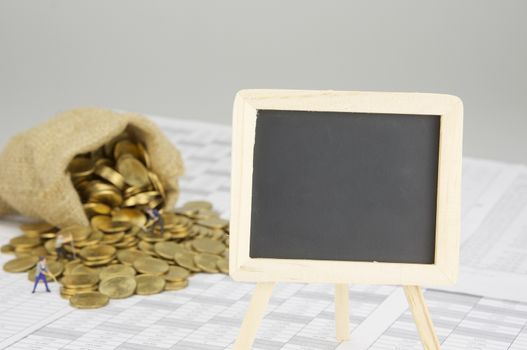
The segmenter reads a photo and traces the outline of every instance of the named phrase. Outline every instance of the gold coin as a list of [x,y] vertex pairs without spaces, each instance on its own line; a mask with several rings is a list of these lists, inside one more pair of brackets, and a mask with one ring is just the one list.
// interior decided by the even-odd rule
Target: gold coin
[[29,256],[33,256],[30,251],[15,251],[15,254],[14,254],[16,258],[26,257]]
[[183,289],[187,287],[188,285],[188,280],[181,280],[183,281],[167,282],[169,281],[166,282],[164,290],[167,291],[175,291]]
[[150,257],[142,257],[134,261],[133,266],[138,272],[146,274],[155,275],[161,275],[167,272],[170,266],[163,260]]
[[194,254],[194,253],[188,246],[183,243],[184,244],[179,244],[177,250],[176,248],[175,254],[179,253],[190,254]]
[[86,184],[82,186],[81,190],[85,190],[85,195],[90,196],[98,192],[107,191],[116,191],[120,193],[116,187],[114,185],[94,180],[95,181],[91,181]]
[[217,266],[220,272],[227,274],[229,273],[229,264],[227,259],[223,258],[217,261]]
[[135,248],[137,244],[137,240],[135,237],[131,236],[125,236],[125,238],[121,241],[117,243],[114,244],[115,247],[119,249],[134,248]]
[[122,242],[126,243],[131,242],[137,240],[137,238],[133,235],[127,234],[126,233],[120,242]]
[[150,208],[155,209],[153,208],[160,209],[163,207],[164,203],[164,199],[159,195],[159,196],[152,199],[151,200],[147,205]]
[[166,241],[168,242],[158,242],[154,245],[154,249],[157,254],[163,258],[173,260],[174,256],[177,251],[180,251],[185,248],[174,242],[170,242]]
[[39,234],[55,230],[55,227],[52,225],[44,222],[41,222],[37,223],[26,223],[21,225],[20,228],[25,234],[29,236],[38,237]]
[[22,257],[16,258],[5,263],[3,267],[4,271],[9,272],[24,272],[29,270],[35,266],[38,261],[38,257],[34,256],[24,256],[26,257]]
[[126,185],[123,176],[119,173],[111,168],[111,167],[104,165],[100,165],[95,168],[95,174],[109,182],[114,185],[119,189],[122,190],[124,189]]
[[120,241],[124,238],[125,234],[124,232],[120,232],[118,233],[104,234],[100,242],[102,243],[100,244],[112,244],[116,243]]
[[196,222],[200,225],[205,226],[211,228],[221,229],[227,226],[229,223],[228,221],[220,218],[212,217],[207,219]]
[[101,147],[102,149],[102,153],[109,157],[114,157],[114,153],[115,145],[119,142],[123,140],[129,140],[130,136],[126,130],[122,132],[122,133],[115,137],[110,141],[106,143]]
[[187,249],[188,252],[194,253],[194,251],[192,247],[192,244],[193,240],[187,240],[189,241],[184,241],[181,243],[180,243],[183,247]]
[[144,213],[137,209],[124,208],[122,209],[114,210],[112,213],[112,220],[115,222],[123,222],[130,223],[139,227],[145,226],[146,222],[146,217]]
[[45,248],[48,253],[48,255],[56,256],[57,254],[55,245],[56,240],[55,239],[51,239],[47,241],[46,242],[44,245]]
[[86,288],[81,288],[71,289],[64,286],[60,287],[60,293],[61,297],[68,299],[72,297],[73,295],[84,292],[97,291],[97,286],[93,286]]
[[9,244],[5,244],[7,245],[2,245],[0,248],[0,252],[4,254],[13,254],[15,250],[14,246],[13,246]]
[[[62,262],[58,261],[51,261],[47,263],[48,269],[48,270],[55,278],[59,278],[62,274],[64,270],[64,266]],[[32,268],[28,273],[28,277],[29,281],[33,282],[35,281],[36,273],[36,268]],[[48,282],[52,282],[55,280],[50,276],[46,275]]]
[[122,232],[127,230],[131,228],[132,224],[129,222],[120,221],[120,222],[112,220],[112,217],[108,216],[99,215],[91,218],[91,225],[101,231],[107,233],[113,233]]
[[141,205],[149,205],[151,201],[155,200],[156,198],[160,196],[159,192],[155,191],[149,191],[147,192],[143,192],[130,197],[124,200],[122,204],[123,207],[127,207]]
[[194,259],[194,254],[189,252],[186,253],[178,252],[175,255],[175,260],[178,265],[185,268],[186,269],[194,272],[198,272],[202,270],[196,266]]
[[113,261],[115,256],[112,256],[107,258],[95,260],[87,260],[83,261],[83,264],[90,267],[101,267],[106,265]]
[[118,159],[122,156],[126,154],[127,154],[135,158],[141,158],[142,154],[137,145],[133,143],[129,140],[125,139],[116,143],[114,149],[113,153],[114,159]]
[[64,268],[64,274],[68,274],[72,272],[74,268],[80,265],[82,265],[82,263],[80,259],[76,259],[65,263]]
[[175,233],[178,232],[187,232],[191,230],[192,228],[192,221],[186,217],[178,215],[164,215],[162,219],[166,219],[168,224],[167,229]]
[[214,240],[223,240],[225,234],[223,230],[212,229],[214,230],[209,230],[209,234],[208,237]]
[[211,254],[203,253],[199,254],[195,254],[194,259],[196,266],[200,268],[203,272],[214,273],[219,272],[219,270],[217,266],[218,261],[222,259],[219,256]]
[[71,178],[73,185],[79,194],[81,198],[81,200],[84,200],[84,196],[85,198],[90,188],[92,180],[91,182],[88,177],[83,177],[81,178]]
[[88,239],[81,241],[73,241],[75,247],[81,248],[87,246],[91,246],[96,244],[100,242],[100,241],[103,237],[103,233],[96,229],[86,238]]
[[132,226],[130,230],[126,233],[127,235],[137,237],[137,236],[139,233],[139,232],[143,231],[142,227],[136,226]]
[[78,225],[72,225],[64,228],[59,231],[58,234],[60,234],[64,237],[67,238],[71,235],[73,242],[77,242],[81,241],[86,240],[91,233],[92,233],[92,229],[90,227]]
[[80,309],[94,309],[102,307],[108,304],[109,300],[108,296],[105,295],[99,292],[84,292],[73,295],[70,299],[70,304],[74,307]]
[[15,256],[19,257],[23,256],[32,255],[31,252],[33,248],[34,247],[15,247]]
[[180,222],[182,218],[182,216],[175,215],[174,213],[166,212],[161,215],[162,219],[163,217],[164,225],[165,229],[169,230],[173,228],[177,225],[181,225]]
[[108,205],[101,203],[84,203],[83,206],[85,213],[90,217],[97,215],[106,215],[110,213],[111,209]]
[[211,229],[207,228],[203,226],[197,225],[193,225],[192,230],[192,234],[198,238],[205,238],[209,236]]
[[82,157],[76,157],[69,163],[68,167],[68,171],[72,177],[84,177],[88,176],[92,174],[94,170],[94,164],[92,160],[88,158]]
[[113,245],[117,248],[118,248],[119,245],[126,244],[128,243],[137,241],[137,239],[134,235],[126,234],[125,234],[121,240],[117,243]]
[[148,174],[150,181],[153,185],[155,190],[160,194],[162,198],[165,198],[166,194],[165,193],[164,186],[163,186],[161,181],[159,178],[156,174],[152,172],[148,172]]
[[123,203],[123,199],[121,193],[116,189],[107,190],[99,191],[93,193],[89,196],[88,201],[93,202],[97,202],[104,203],[112,207],[117,207]]
[[196,214],[199,210],[200,209],[191,208],[179,207],[174,210],[175,213],[179,215],[188,216],[186,217],[191,217]]
[[135,277],[137,285],[135,293],[139,295],[146,295],[157,294],[164,290],[165,284],[165,279],[159,276],[145,274],[143,275],[139,275]]
[[192,247],[197,251],[203,253],[218,254],[222,253],[225,249],[225,245],[219,241],[207,238],[200,238],[202,239],[197,239],[192,242]]
[[94,246],[89,246],[82,249],[79,253],[81,257],[88,261],[93,260],[103,260],[111,258],[116,254],[116,250],[113,246],[107,245],[96,245]]
[[187,279],[190,275],[189,271],[179,266],[170,266],[167,273],[163,275],[166,281],[173,282],[182,281]]
[[143,252],[149,255],[152,255],[157,256],[157,254],[154,249],[154,245],[151,244],[145,241],[140,241],[138,244],[138,248]]
[[46,239],[44,240],[55,238],[57,233],[58,232],[52,231],[48,231],[50,232],[46,232],[42,233],[39,235],[41,239]]
[[9,244],[14,247],[15,247],[15,251],[18,248],[23,248],[21,249],[27,248],[31,248],[37,246],[41,243],[39,238],[24,236],[13,237],[9,242]]
[[141,187],[149,185],[149,181],[148,172],[142,163],[138,160],[132,157],[124,155],[119,158],[117,162],[117,169],[119,173],[123,176],[125,181],[128,185]]
[[133,265],[134,261],[145,256],[143,252],[135,250],[131,250],[127,249],[129,250],[121,250],[117,253],[117,257],[120,262],[127,265]]
[[188,237],[190,233],[189,231],[185,231],[173,232],[174,231],[170,232],[171,238],[172,239],[176,239],[180,240],[180,239]]
[[104,165],[108,166],[112,166],[113,164],[113,163],[110,159],[106,158],[104,158],[104,155],[102,151],[101,154],[95,156],[97,157],[101,157],[103,158],[98,158],[94,161],[95,167]]
[[70,274],[92,274],[99,275],[99,273],[97,270],[87,266],[80,264],[71,269]]
[[128,198],[139,193],[147,191],[147,187],[145,187],[129,186],[124,190],[124,194],[123,192],[125,198]]
[[61,280],[62,285],[68,288],[85,288],[90,287],[97,284],[99,280],[98,275],[94,274],[69,274],[64,276]]
[[97,216],[93,216],[90,220],[90,223],[93,228],[98,230],[105,231],[100,229],[103,227],[106,228],[111,226],[113,220],[112,219],[109,215],[95,215]]
[[193,225],[193,221],[187,217],[179,215],[175,215],[178,220],[175,223],[174,229],[177,230],[186,230],[190,229]]
[[213,206],[211,205],[213,204],[207,201],[188,201],[190,202],[186,202],[183,206],[183,208],[189,209],[200,210],[202,209],[211,210]]
[[164,241],[168,238],[170,237],[170,233],[167,232],[163,235],[147,232],[143,230],[139,232],[138,236],[140,239],[149,243],[159,242]]
[[144,145],[140,143],[136,144],[140,154],[139,160],[140,159],[141,159],[146,167],[149,168],[151,168],[151,162],[150,157]]
[[103,268],[100,273],[99,276],[102,282],[102,280],[104,280],[118,276],[125,276],[132,277],[136,275],[136,273],[135,269],[128,265],[118,264],[114,264],[116,265],[111,265]]
[[134,294],[137,284],[135,278],[130,276],[115,276],[107,279],[102,280],[99,286],[99,291],[103,294],[107,296],[112,299],[119,299],[126,298]]
[[193,211],[192,213],[187,216],[190,216],[192,219],[197,220],[205,220],[218,217],[218,213],[215,212],[211,210],[204,209],[200,209],[200,210]]

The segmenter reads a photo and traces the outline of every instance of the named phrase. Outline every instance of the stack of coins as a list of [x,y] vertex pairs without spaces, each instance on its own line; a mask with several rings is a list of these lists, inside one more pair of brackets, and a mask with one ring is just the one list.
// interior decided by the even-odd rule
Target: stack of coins
[[[78,192],[90,222],[90,227],[74,225],[60,229],[46,223],[24,224],[20,227],[24,235],[13,238],[8,244],[1,247],[1,253],[14,254],[16,258],[3,265],[6,272],[27,272],[29,281],[35,280],[35,267],[39,256],[46,256],[49,270],[61,283],[60,295],[69,299],[72,306],[79,308],[94,308],[106,305],[109,299],[126,298],[134,294],[146,295],[186,288],[190,275],[198,272],[215,273],[228,273],[229,223],[215,212],[211,203],[206,201],[191,201],[173,210],[163,209],[165,194],[163,186],[156,174],[150,170],[150,160],[145,147],[125,133],[95,152],[75,157],[68,168],[74,185]],[[144,211],[148,208],[158,208],[163,224],[150,220]],[[58,256],[56,239],[59,235],[68,242],[62,245],[67,253],[65,257]]]
[[130,134],[125,132],[113,140],[93,152],[75,157],[70,163],[68,168],[72,181],[84,204],[84,209],[89,217],[100,215],[108,215],[117,209],[124,208],[137,208],[142,211],[144,207],[161,208],[164,204],[165,192],[164,187],[158,176],[151,169],[150,157],[143,144],[134,140]]
[[62,278],[60,282],[62,286],[60,290],[61,296],[68,298],[82,292],[92,292],[97,290],[97,285],[99,281],[99,276],[95,273],[80,273],[76,274],[70,274],[66,275]]

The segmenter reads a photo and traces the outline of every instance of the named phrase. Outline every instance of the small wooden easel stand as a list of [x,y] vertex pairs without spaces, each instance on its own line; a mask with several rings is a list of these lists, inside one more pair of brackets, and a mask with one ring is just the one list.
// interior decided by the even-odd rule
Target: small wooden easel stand
[[[242,324],[239,335],[234,346],[234,350],[250,350],[254,340],[260,323],[275,284],[274,282],[261,282],[256,285],[254,293]],[[424,349],[427,350],[440,350],[440,345],[420,286],[403,286],[404,291],[411,311]],[[349,339],[349,307],[348,284],[336,284],[335,299],[336,338],[341,341]]]

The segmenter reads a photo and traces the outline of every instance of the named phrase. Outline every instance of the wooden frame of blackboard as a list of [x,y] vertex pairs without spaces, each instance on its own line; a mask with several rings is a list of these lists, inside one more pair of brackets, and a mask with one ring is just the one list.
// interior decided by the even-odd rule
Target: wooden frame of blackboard
[[[243,90],[238,93],[235,99],[233,117],[231,195],[230,254],[230,276],[237,281],[258,282],[275,282],[279,281],[300,282],[416,285],[447,285],[455,283],[458,273],[460,226],[461,149],[462,137],[462,102],[455,96],[439,94],[406,93],[271,90]],[[251,258],[249,254],[250,236],[253,151],[255,139],[255,129],[258,110],[285,110],[373,113],[423,115],[440,115],[440,131],[437,200],[435,256],[433,264],[423,264],[287,259]]]

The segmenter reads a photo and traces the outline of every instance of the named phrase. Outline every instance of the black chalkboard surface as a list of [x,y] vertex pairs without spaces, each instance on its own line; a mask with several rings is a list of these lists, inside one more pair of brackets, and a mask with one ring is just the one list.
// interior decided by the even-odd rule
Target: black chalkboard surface
[[259,110],[257,114],[253,161],[252,198],[249,256],[253,258],[266,258],[384,262],[434,264],[440,116],[433,115],[373,114],[338,112],[320,112],[277,110]]

